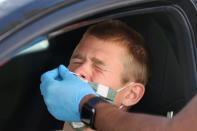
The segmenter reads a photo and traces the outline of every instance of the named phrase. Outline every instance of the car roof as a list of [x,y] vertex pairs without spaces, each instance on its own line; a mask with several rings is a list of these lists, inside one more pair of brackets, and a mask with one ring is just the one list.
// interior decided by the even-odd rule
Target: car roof
[[0,35],[4,33],[10,29],[23,22],[36,17],[40,17],[51,11],[62,7],[62,6],[66,6],[72,3],[78,1],[76,0],[36,0],[16,0],[14,3],[13,0],[0,0],[0,20],[1,18],[0,25]]
[[[142,2],[146,2],[161,1],[163,0],[123,0],[125,1],[119,0],[107,0],[109,1],[103,0],[87,0],[82,2],[81,0],[16,0],[15,3],[11,0],[0,0],[0,41],[3,39],[1,35],[10,30],[20,25],[25,25],[30,22],[35,20],[54,11],[65,7],[73,4],[84,3],[91,5],[101,5],[101,3],[107,7],[111,5],[111,7],[115,5],[117,6],[122,4],[123,5],[133,4]],[[83,6],[85,5],[81,4],[81,8],[85,8]]]

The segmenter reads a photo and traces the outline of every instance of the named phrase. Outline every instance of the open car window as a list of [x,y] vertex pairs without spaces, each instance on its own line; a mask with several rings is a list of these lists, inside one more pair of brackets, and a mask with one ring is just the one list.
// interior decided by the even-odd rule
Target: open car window
[[20,56],[24,55],[38,52],[42,51],[47,50],[48,46],[49,48],[49,43],[48,39],[44,37],[39,37],[41,38],[38,38],[29,44],[32,45],[28,47],[20,50],[16,55],[15,58],[16,56]]
[[[172,5],[165,4],[147,5],[147,8],[145,4],[138,6],[129,6],[114,8],[96,13],[93,15],[87,15],[82,18],[73,18],[69,21],[71,11],[67,9],[61,10],[47,16],[23,28],[9,39],[5,39],[5,46],[0,46],[0,51],[4,51],[0,57],[2,61],[0,61],[2,63],[0,67],[0,84],[1,90],[0,94],[2,106],[0,110],[0,122],[1,123],[0,129],[5,130],[10,130],[14,129],[19,130],[26,130],[30,129],[35,130],[50,130],[61,129],[63,125],[63,122],[57,121],[48,113],[39,89],[40,79],[41,74],[56,67],[61,64],[67,66],[72,52],[88,27],[102,21],[112,19],[117,19],[126,23],[140,33],[144,37],[147,48],[150,54],[151,74],[148,84],[146,86],[146,90],[145,95],[140,103],[133,107],[130,111],[135,112],[141,112],[166,116],[168,112],[174,111],[174,115],[181,110],[189,100],[193,97],[196,92],[197,82],[196,66],[197,54],[195,40],[195,33],[188,18],[179,7]],[[3,56],[9,56],[6,63],[3,62],[5,57]]]

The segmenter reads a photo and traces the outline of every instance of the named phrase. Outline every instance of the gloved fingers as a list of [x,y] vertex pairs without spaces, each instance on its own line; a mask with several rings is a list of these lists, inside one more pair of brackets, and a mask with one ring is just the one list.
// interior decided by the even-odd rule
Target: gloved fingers
[[48,80],[53,80],[57,78],[58,76],[58,68],[56,68],[52,70],[45,73],[41,76],[41,82]]
[[42,81],[44,82],[41,82],[40,87],[41,94],[44,96],[46,96],[46,94],[47,90],[46,92],[48,84],[46,81]]
[[45,96],[45,92],[44,83],[42,81],[40,85],[40,90],[42,95]]
[[74,76],[65,66],[61,65],[59,67],[59,74],[62,79],[65,80]]
[[40,89],[42,95],[45,96],[46,96],[47,91],[49,86],[55,79],[58,75],[58,69],[56,69],[58,68],[54,69],[45,73],[41,76],[41,80]]

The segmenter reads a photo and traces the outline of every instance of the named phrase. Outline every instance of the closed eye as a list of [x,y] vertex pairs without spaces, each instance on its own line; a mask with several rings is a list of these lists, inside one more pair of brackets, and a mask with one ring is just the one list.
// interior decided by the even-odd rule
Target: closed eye
[[100,72],[102,72],[109,71],[106,66],[94,63],[93,65],[95,69],[96,70]]
[[93,65],[95,69],[101,72],[101,71],[104,72],[102,71],[107,71],[107,67],[105,63],[102,61],[96,58],[92,58]]

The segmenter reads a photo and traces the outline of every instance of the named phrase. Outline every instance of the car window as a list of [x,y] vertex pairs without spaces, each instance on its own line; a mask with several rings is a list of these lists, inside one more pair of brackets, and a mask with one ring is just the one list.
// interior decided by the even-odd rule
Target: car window
[[25,44],[27,45],[31,45],[25,48],[21,49],[20,50],[16,55],[17,56],[19,56],[29,54],[38,52],[42,51],[47,50],[49,46],[49,42],[47,38],[45,37],[40,37],[36,39],[29,44]]
[[[42,73],[55,67],[54,62],[55,62],[52,51],[50,50],[48,40],[44,37],[39,37],[26,44],[27,45],[16,52],[15,57],[12,57],[8,62],[1,66],[0,71],[0,86],[1,90],[0,95],[0,102],[3,106],[0,109],[0,130],[8,130],[12,129],[19,130],[42,130],[61,129],[63,126],[63,122],[59,122],[54,119],[48,112],[46,107],[44,106],[44,102],[39,90],[40,77]],[[12,127],[8,126],[11,122]],[[47,122],[47,126],[43,123]],[[41,125],[38,123],[42,123]]]
[[[190,38],[191,32],[187,30],[187,21],[178,15],[171,15],[178,13],[171,10],[175,6],[163,6],[160,11],[160,6],[157,8],[140,9],[140,11],[133,10],[133,8],[118,9],[108,13],[103,10],[101,14],[95,15],[91,12],[90,15],[83,15],[87,17],[80,18],[81,13],[72,14],[74,11],[69,8],[64,12],[51,14],[45,18],[40,19],[34,23],[30,23],[16,32],[1,43],[0,50],[1,54],[0,59],[7,62],[0,66],[0,103],[3,105],[0,109],[0,130],[49,130],[62,129],[63,125],[63,122],[58,121],[51,116],[47,110],[40,92],[39,86],[40,82],[40,76],[47,71],[53,69],[61,64],[67,65],[73,50],[86,30],[89,25],[108,19],[118,19],[125,22],[143,35],[151,53],[151,63],[152,67],[151,78],[148,82],[145,96],[141,102],[135,107],[131,111],[150,113],[153,114],[166,115],[168,111],[178,112],[190,99],[196,93],[196,76],[194,67],[196,64],[193,58],[193,52],[196,48],[191,48],[193,43]],[[88,10],[84,10],[85,14]],[[77,6],[73,9],[78,9]],[[8,56],[9,61],[6,60]],[[18,50],[14,52],[17,48]]]

